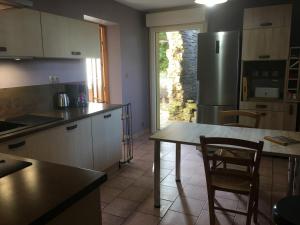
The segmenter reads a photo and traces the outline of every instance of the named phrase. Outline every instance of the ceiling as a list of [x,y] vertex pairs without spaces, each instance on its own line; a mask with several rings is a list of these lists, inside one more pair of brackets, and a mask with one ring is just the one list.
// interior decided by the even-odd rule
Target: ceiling
[[150,11],[163,9],[179,7],[195,5],[194,0],[115,0],[120,3],[136,9],[138,10],[145,11]]

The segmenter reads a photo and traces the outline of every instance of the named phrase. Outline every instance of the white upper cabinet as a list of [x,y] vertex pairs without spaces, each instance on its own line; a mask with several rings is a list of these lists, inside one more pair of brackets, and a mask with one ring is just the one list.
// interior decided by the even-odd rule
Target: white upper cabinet
[[42,57],[43,55],[42,38],[41,31],[40,16],[40,12],[28,9],[10,9],[6,10],[0,10],[0,57],[12,57],[16,56],[23,57]]
[[290,27],[291,23],[292,7],[293,6],[289,4],[286,4],[282,5],[278,5],[262,7],[245,9],[244,14],[244,22],[243,29],[263,28],[264,27]]
[[99,25],[87,22],[64,17],[47,13],[41,12],[41,21],[43,38],[44,54],[45,57],[56,58],[89,58],[87,57],[98,58],[100,55],[100,46]]

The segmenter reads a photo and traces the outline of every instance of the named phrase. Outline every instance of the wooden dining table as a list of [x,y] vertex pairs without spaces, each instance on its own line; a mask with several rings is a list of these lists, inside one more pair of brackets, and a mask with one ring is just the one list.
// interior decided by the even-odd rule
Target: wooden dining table
[[180,182],[181,145],[183,144],[187,145],[200,146],[200,136],[213,137],[222,137],[242,139],[257,142],[261,140],[264,141],[263,155],[286,157],[289,158],[289,167],[288,174],[289,190],[287,196],[299,191],[300,190],[295,190],[295,178],[296,170],[299,166],[300,152],[300,144],[292,144],[285,146],[281,145],[265,140],[264,137],[269,136],[285,136],[300,141],[300,132],[277,130],[250,128],[236,127],[217,125],[181,122],[175,122],[167,127],[153,134],[149,139],[154,141],[154,206],[159,209],[160,205],[160,150],[161,142],[168,142],[176,144],[176,181]]

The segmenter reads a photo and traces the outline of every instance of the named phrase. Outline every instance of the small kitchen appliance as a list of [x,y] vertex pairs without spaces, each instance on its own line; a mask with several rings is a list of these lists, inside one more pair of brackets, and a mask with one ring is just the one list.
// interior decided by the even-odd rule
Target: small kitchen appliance
[[68,95],[64,92],[59,92],[58,94],[57,92],[56,99],[56,104],[57,108],[68,108],[70,105],[70,101]]

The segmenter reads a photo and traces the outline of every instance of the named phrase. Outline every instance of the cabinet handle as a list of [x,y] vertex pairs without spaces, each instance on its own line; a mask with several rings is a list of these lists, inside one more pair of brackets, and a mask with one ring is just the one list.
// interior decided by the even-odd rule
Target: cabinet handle
[[270,55],[260,55],[259,58],[262,59],[266,59],[270,58]]
[[78,126],[76,123],[75,125],[67,127],[66,126],[66,130],[68,130],[68,131],[76,129]]
[[106,119],[111,117],[111,114],[107,114],[109,115],[104,115],[105,120]]
[[257,103],[256,108],[261,109],[266,109],[267,107],[267,105],[258,104]]
[[26,141],[21,141],[21,142],[13,144],[8,145],[8,148],[11,150],[19,148],[25,145],[26,143]]
[[267,113],[261,113],[259,114],[263,117],[267,115]]
[[267,26],[272,26],[272,22],[263,22],[265,23],[261,23],[260,26],[266,27]]
[[5,47],[0,47],[0,52],[7,52],[7,48]]
[[81,55],[81,52],[76,51],[72,51],[71,54],[77,56]]

